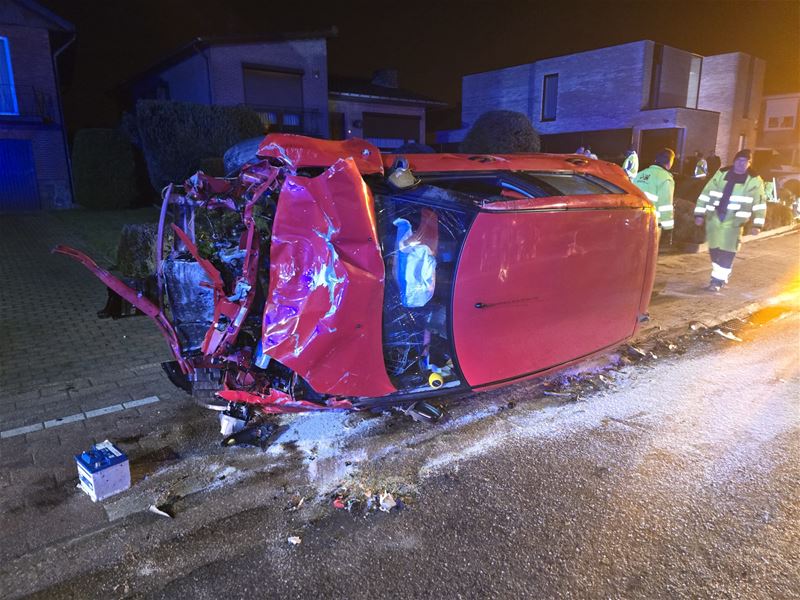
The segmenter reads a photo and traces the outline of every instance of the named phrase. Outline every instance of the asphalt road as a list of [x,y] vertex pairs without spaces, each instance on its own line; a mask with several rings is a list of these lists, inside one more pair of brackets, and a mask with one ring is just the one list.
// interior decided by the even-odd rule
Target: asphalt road
[[[518,386],[473,398],[451,412],[450,420],[432,427],[384,416],[351,425],[356,433],[327,454],[320,444],[282,456],[262,452],[246,456],[274,460],[267,469],[231,485],[190,497],[172,521],[146,514],[131,515],[100,530],[46,549],[27,569],[23,563],[13,565],[20,587],[41,597],[347,598],[800,598],[800,314],[793,314],[736,332],[741,342],[712,335],[696,343],[686,354],[608,373],[610,387],[576,402],[559,397],[531,400],[531,386]],[[410,504],[402,511],[363,513],[334,509],[325,493],[344,471],[350,479],[409,494]],[[302,543],[288,544],[288,536],[297,536]],[[294,511],[299,496],[308,500]]]

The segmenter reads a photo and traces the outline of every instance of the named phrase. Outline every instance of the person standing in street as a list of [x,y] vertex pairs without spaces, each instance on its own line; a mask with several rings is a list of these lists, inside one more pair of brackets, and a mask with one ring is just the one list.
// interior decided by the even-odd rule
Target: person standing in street
[[694,213],[696,225],[700,226],[705,223],[706,235],[712,266],[710,283],[706,289],[713,292],[719,292],[728,282],[732,269],[732,265],[740,244],[740,239],[744,225],[753,217],[753,226],[750,233],[756,236],[765,224],[766,204],[763,200],[764,186],[762,179],[750,170],[751,162],[751,150],[743,149],[735,155],[733,166],[720,169],[707,183],[698,198]]
[[631,145],[628,150],[624,161],[622,167],[625,172],[632,181],[637,176],[639,168],[639,161],[637,153],[633,145]]
[[695,155],[696,162],[695,163],[693,176],[697,179],[706,178],[708,175],[708,164],[706,160],[700,152],[696,150]]
[[654,164],[638,173],[632,182],[640,189],[655,207],[657,212],[657,220],[660,230],[670,231],[670,235],[674,226],[673,197],[675,185],[673,176],[670,170],[673,165],[675,157],[674,151],[668,148],[664,148],[657,154]]

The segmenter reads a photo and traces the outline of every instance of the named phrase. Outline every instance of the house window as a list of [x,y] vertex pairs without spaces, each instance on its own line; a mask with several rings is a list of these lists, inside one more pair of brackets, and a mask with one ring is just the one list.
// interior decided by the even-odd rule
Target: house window
[[19,113],[10,55],[9,48],[8,39],[4,37],[0,37],[0,115],[18,115]]
[[779,118],[777,117],[769,117],[768,122],[768,126],[766,126],[770,129],[774,129],[779,127]]
[[790,116],[784,116],[781,120],[780,127],[783,128],[794,128],[794,117]]
[[302,78],[302,72],[294,71],[273,69],[254,65],[243,65],[243,73],[245,97],[245,101],[248,105],[260,107],[290,108],[301,112],[303,105]]
[[550,74],[544,76],[543,82],[542,101],[542,108],[541,121],[553,121],[556,119],[557,109],[558,83],[558,74]]

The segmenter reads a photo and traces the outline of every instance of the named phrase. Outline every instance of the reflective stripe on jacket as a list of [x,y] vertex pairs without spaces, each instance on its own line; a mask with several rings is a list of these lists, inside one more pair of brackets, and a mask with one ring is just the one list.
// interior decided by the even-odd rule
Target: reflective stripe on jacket
[[633,182],[656,207],[658,222],[664,230],[672,230],[674,226],[673,197],[675,184],[671,173],[659,165],[652,165],[638,173]]
[[733,186],[724,219],[720,220],[716,212],[722,198],[726,183],[726,174],[731,171],[727,168],[718,171],[707,183],[698,198],[694,214],[705,219],[707,241],[710,248],[718,248],[733,252],[737,252],[742,228],[753,217],[753,226],[760,229],[764,226],[767,206],[763,198],[763,182],[760,177],[749,172],[744,183],[738,183]]

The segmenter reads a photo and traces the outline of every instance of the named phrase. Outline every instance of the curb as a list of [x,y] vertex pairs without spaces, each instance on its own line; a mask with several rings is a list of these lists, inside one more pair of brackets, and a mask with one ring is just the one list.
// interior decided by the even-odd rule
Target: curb
[[[710,321],[697,321],[707,328],[711,329],[734,319],[742,319],[751,315],[768,306],[775,306],[790,301],[794,296],[788,293],[782,293],[757,301],[751,302],[742,307],[734,309],[716,316]],[[685,333],[692,321],[688,321],[672,327],[661,329],[656,328],[656,326],[642,331],[631,339],[628,343],[649,341],[657,337],[662,334],[669,335],[673,335]]]
[[[741,244],[757,240],[761,240],[792,232],[796,230],[800,230],[800,224],[795,223],[795,224],[784,226],[766,231],[757,235],[746,234],[741,237]],[[708,251],[708,243],[696,244],[687,243],[683,246],[684,254],[693,254]]]

